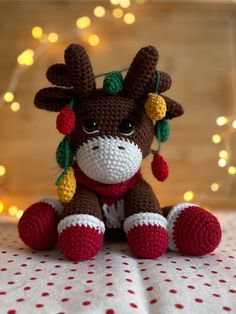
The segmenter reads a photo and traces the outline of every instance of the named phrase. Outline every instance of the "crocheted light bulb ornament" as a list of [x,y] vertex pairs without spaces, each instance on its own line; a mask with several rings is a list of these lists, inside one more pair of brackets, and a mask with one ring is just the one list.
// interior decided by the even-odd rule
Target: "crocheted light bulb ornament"
[[75,126],[75,115],[73,109],[68,105],[66,105],[60,112],[57,117],[56,124],[56,126],[59,132],[65,135],[69,135],[74,130]]
[[103,82],[103,89],[106,94],[111,95],[116,95],[122,90],[123,86],[123,78],[121,73],[117,71],[115,72],[111,72],[106,75]]
[[75,193],[76,189],[76,180],[74,175],[74,171],[72,167],[68,168],[70,169],[65,170],[65,174],[62,174],[63,176],[59,183],[57,187],[57,190],[59,198],[62,203],[68,203],[73,197]]
[[156,137],[159,142],[166,142],[168,139],[170,135],[170,126],[168,122],[169,121],[164,120],[160,120],[156,122],[155,129],[156,133]]
[[64,169],[71,165],[73,161],[73,152],[71,147],[69,143],[69,141],[67,137],[64,137],[63,139],[58,146],[56,153],[56,159],[59,166]]
[[148,96],[148,98],[145,104],[145,108],[147,116],[153,120],[160,120],[164,118],[166,114],[167,109],[166,104],[166,102],[164,98],[156,93],[149,93]]
[[167,163],[163,158],[158,152],[157,152],[153,154],[153,160],[151,166],[153,174],[158,181],[165,181],[168,176],[169,172],[168,164]]

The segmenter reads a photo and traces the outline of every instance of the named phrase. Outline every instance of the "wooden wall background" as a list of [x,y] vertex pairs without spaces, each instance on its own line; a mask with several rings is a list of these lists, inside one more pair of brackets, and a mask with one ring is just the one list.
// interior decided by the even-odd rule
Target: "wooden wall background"
[[[195,200],[209,207],[222,208],[236,208],[236,176],[229,181],[225,181],[224,189],[216,193],[210,192],[210,184],[222,178],[226,171],[217,166],[218,155],[221,145],[216,145],[211,142],[211,136],[219,130],[214,121],[218,116],[235,114],[235,83],[233,74],[235,61],[236,8],[234,4],[175,2],[162,2],[148,1],[145,5],[134,7],[137,22],[129,26],[109,16],[101,20],[94,17],[92,26],[89,31],[96,32],[101,38],[101,43],[97,48],[86,46],[93,64],[95,73],[99,73],[122,68],[130,64],[136,52],[143,46],[150,44],[154,45],[159,49],[160,55],[159,68],[171,74],[173,81],[172,89],[166,94],[184,104],[186,112],[184,116],[172,122],[172,137],[161,151],[170,164],[171,174],[166,183],[158,183],[153,179],[150,169],[150,158],[144,162],[143,169],[146,178],[153,186],[163,205],[181,201],[184,191],[191,190],[195,193]],[[11,112],[6,104],[0,108],[0,164],[6,165],[7,173],[0,184],[8,194],[2,196],[23,208],[32,201],[44,195],[55,195],[54,183],[56,176],[55,150],[61,137],[57,132],[55,126],[56,114],[37,110],[33,106],[33,96],[39,88],[48,86],[45,76],[46,69],[52,64],[63,61],[63,51],[70,42],[81,42],[82,36],[78,31],[78,34],[47,47],[35,64],[26,71],[22,76],[15,94],[21,105],[21,110],[17,113]],[[41,25],[46,32],[56,31],[58,33],[73,29],[75,20],[81,15],[91,15],[95,2],[86,1],[80,2],[58,1],[0,1],[0,93],[5,90],[16,63],[16,56],[28,47],[34,48],[38,44],[30,36],[31,27]],[[112,8],[108,1],[97,1],[108,9]],[[235,136],[231,144],[235,157]]]

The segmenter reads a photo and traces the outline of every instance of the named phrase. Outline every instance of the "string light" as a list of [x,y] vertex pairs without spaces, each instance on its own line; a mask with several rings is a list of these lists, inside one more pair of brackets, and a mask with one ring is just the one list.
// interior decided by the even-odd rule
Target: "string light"
[[222,159],[226,159],[227,161],[228,157],[228,152],[224,150],[221,150],[219,153],[219,157]]
[[18,211],[18,207],[14,205],[13,205],[9,207],[8,212],[11,216],[15,216],[16,215]]
[[102,6],[99,6],[95,7],[94,11],[94,15],[97,17],[103,17],[104,16],[106,12],[104,7]]
[[223,168],[224,167],[226,166],[227,162],[226,160],[221,158],[221,159],[218,160],[218,163],[219,167]]
[[16,216],[19,220],[21,218],[24,212],[23,210],[18,210],[16,214]]
[[110,3],[113,5],[118,5],[120,2],[120,0],[110,0]]
[[36,39],[40,39],[42,37],[43,33],[43,29],[39,26],[35,26],[35,28],[34,26],[31,32],[32,33],[32,37]]
[[232,123],[232,127],[236,129],[236,121],[235,119]]
[[11,105],[11,110],[14,112],[16,112],[20,110],[20,106],[19,102],[13,102]]
[[13,101],[14,99],[14,94],[11,92],[7,92],[5,93],[3,99],[4,97],[4,101],[9,102]]
[[211,189],[213,192],[217,192],[219,189],[219,184],[215,182],[216,183],[212,183],[211,185]]
[[90,35],[88,39],[88,43],[92,46],[97,46],[99,44],[100,40],[100,38],[95,34],[91,34],[93,35]]
[[48,42],[52,43],[56,43],[57,42],[59,37],[57,33],[53,32],[51,33],[49,33],[47,37],[48,41]]
[[123,18],[125,23],[128,24],[133,24],[135,22],[135,18],[134,14],[130,13],[126,13],[124,16],[124,18]]
[[117,8],[112,11],[112,15],[116,18],[121,18],[123,15],[123,10],[121,8]]
[[212,137],[212,139],[213,143],[217,144],[221,142],[221,136],[218,134],[214,134]]
[[228,169],[228,173],[232,175],[236,174],[236,167],[234,166],[230,166]]
[[0,165],[0,176],[4,176],[6,173],[6,168],[2,165]]
[[0,201],[0,212],[1,214],[4,210],[4,206],[3,202]]
[[34,51],[31,49],[27,49],[21,53],[17,58],[17,60],[18,64],[22,65],[31,66],[34,62]]
[[85,16],[78,18],[76,22],[76,26],[80,29],[84,29],[90,26],[91,22],[90,18],[88,16]]
[[216,123],[218,126],[222,126],[228,123],[228,118],[225,117],[225,116],[221,116],[216,119]]
[[195,194],[191,191],[188,191],[184,193],[183,198],[185,201],[191,201],[193,199],[194,195]]
[[120,2],[119,3],[122,8],[128,8],[131,4],[130,0],[120,0]]

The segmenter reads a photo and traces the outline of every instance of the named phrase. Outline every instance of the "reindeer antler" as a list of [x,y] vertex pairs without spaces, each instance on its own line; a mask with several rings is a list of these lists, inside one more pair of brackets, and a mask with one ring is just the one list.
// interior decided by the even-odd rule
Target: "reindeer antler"
[[72,82],[71,82],[67,68],[65,64],[55,64],[51,66],[50,66],[47,71],[46,74],[48,81],[55,85],[59,86],[68,87],[72,87]]
[[90,60],[86,51],[81,45],[77,44],[71,44],[65,51],[65,58],[66,68],[68,72],[69,77],[69,81],[71,81],[77,95],[82,98],[89,96],[96,90],[96,85],[94,76],[93,71]]

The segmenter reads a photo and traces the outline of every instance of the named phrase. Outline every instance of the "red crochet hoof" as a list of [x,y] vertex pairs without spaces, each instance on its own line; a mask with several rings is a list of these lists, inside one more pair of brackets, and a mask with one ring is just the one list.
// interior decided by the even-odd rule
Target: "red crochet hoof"
[[22,241],[28,246],[33,249],[40,250],[49,249],[54,246],[58,239],[57,225],[58,223],[58,216],[55,204],[59,203],[58,201],[54,202],[52,201],[47,203],[46,201],[41,201],[32,205],[27,209],[25,211],[19,221],[18,225],[18,229],[19,235]]
[[142,213],[138,214],[135,214],[127,218],[124,224],[124,228],[127,235],[128,243],[133,253],[139,257],[144,258],[153,259],[158,257],[164,254],[168,247],[168,234],[165,228],[166,223],[165,218],[158,214],[148,213]]
[[103,222],[95,217],[88,215],[72,215],[63,219],[58,226],[59,234],[59,241],[61,252],[69,259],[75,261],[80,261],[87,260],[95,256],[101,248],[103,244],[103,236],[105,229]]
[[192,204],[179,204],[172,209],[168,216],[168,229],[170,232],[169,236],[177,250],[189,255],[198,256],[204,255],[214,251],[219,244],[221,239],[221,228],[219,223],[215,216],[209,212],[202,208],[196,205]]

